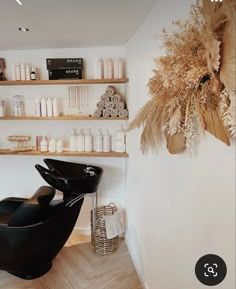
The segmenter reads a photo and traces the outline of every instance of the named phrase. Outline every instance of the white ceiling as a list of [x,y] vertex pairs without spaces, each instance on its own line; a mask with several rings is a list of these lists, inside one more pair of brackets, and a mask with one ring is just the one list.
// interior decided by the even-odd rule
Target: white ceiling
[[[143,21],[157,1],[158,0],[20,0],[24,4],[21,6],[14,0],[0,0],[0,18],[1,22],[0,29],[0,50],[34,49],[47,48],[66,48],[81,47],[104,46],[124,45]],[[31,30],[26,33],[17,31],[19,27],[26,27]]]

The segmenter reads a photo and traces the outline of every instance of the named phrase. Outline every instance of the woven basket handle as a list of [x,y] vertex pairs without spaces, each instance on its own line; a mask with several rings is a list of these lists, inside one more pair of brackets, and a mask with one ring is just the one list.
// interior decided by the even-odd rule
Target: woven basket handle
[[111,202],[107,205],[110,207],[113,207],[117,209],[117,207],[115,203]]

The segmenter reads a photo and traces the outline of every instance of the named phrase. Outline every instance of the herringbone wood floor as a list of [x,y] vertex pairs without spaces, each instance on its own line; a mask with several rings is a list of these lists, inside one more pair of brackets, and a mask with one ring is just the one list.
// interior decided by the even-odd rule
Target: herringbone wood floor
[[0,289],[143,289],[134,268],[126,246],[123,239],[117,252],[107,256],[100,256],[96,255],[89,241],[90,239],[85,236],[81,236],[74,230],[66,245],[54,260],[52,269],[45,275],[37,279],[27,281],[18,278],[4,271],[0,271]]

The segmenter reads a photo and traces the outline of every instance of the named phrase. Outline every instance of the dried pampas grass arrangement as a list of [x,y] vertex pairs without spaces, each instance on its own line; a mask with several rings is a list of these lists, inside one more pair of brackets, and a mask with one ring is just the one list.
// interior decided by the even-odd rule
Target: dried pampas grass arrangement
[[141,137],[141,149],[144,154],[150,150],[156,152],[160,148],[162,143],[166,144],[167,148],[171,154],[180,154],[186,149],[191,149],[200,139],[202,134],[207,131],[229,146],[231,137],[235,137],[236,133],[235,116],[236,100],[236,0],[225,0],[221,2],[212,2],[208,0],[197,1],[191,8],[191,18],[184,22],[173,22],[179,31],[171,33],[163,30],[162,40],[167,54],[154,60],[157,68],[153,70],[154,74],[148,83],[149,92],[152,97],[140,111],[130,124],[129,129],[144,127]]

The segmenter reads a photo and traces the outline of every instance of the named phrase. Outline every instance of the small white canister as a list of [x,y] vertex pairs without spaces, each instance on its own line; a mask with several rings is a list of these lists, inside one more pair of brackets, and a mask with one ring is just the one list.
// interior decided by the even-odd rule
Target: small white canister
[[4,117],[5,115],[5,110],[6,112],[5,105],[5,101],[4,100],[0,100],[0,117]]

